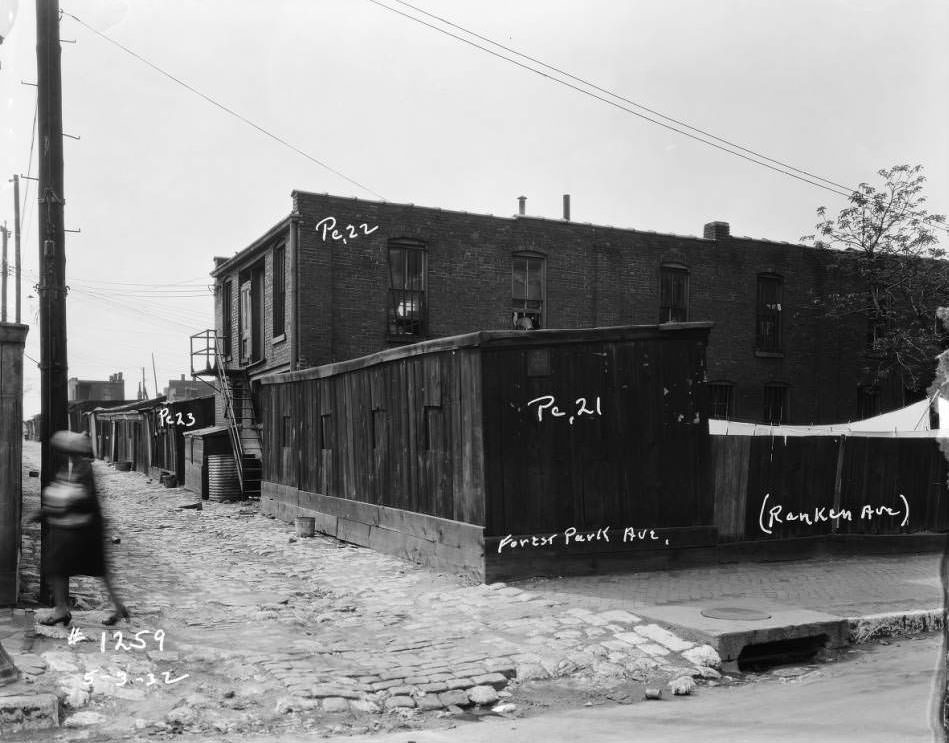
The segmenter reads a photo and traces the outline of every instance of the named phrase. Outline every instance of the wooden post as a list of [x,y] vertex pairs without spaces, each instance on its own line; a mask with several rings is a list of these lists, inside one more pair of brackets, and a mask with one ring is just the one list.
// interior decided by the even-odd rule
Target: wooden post
[[20,551],[22,464],[22,417],[23,355],[28,326],[3,322],[0,326],[0,605],[15,604],[18,594],[18,567]]
[[21,321],[21,263],[20,240],[21,231],[19,199],[19,175],[13,175],[14,191],[14,238],[15,252],[14,256],[15,260],[15,321],[18,325]]
[[[40,342],[42,446],[41,487],[48,485],[65,462],[65,458],[53,451],[49,444],[50,437],[54,432],[68,428],[67,405],[67,362],[64,213],[61,52],[59,33],[59,0],[36,0],[38,112],[37,116],[39,199],[38,227],[39,261]],[[46,566],[43,559],[40,599],[48,602]],[[42,539],[45,547],[46,529],[44,524]]]
[[7,248],[9,231],[6,226],[6,221],[0,227],[0,233],[2,233],[2,261],[0,261],[0,288],[0,322],[7,323],[7,291],[8,271]]

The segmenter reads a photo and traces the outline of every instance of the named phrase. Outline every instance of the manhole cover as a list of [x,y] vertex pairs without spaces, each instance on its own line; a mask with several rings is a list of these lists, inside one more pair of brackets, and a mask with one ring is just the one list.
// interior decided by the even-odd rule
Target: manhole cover
[[726,620],[765,620],[771,618],[771,614],[759,610],[739,607],[715,607],[702,610],[700,615],[710,618]]

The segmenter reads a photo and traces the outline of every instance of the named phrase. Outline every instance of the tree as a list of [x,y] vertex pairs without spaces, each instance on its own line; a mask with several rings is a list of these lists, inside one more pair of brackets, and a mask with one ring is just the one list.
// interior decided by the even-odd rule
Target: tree
[[922,166],[898,165],[878,171],[884,182],[879,189],[863,182],[849,197],[849,205],[834,218],[828,217],[826,207],[819,207],[815,234],[803,237],[802,241],[841,252],[839,257],[829,265],[832,289],[813,301],[831,321],[863,315],[867,321],[867,369],[875,383],[899,375],[905,388],[922,391],[933,377],[936,357],[945,347],[946,333],[936,317],[937,308],[949,303],[949,262],[939,240],[946,237],[945,216],[928,212],[924,205]]

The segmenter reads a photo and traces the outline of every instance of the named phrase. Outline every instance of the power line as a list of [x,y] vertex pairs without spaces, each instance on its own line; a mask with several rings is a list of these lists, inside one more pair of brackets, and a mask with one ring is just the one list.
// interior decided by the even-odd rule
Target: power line
[[403,0],[393,0],[400,4],[506,51],[521,57],[598,91],[678,125],[699,133],[721,143],[828,184],[835,187],[853,191],[851,187],[830,180],[740,145],[648,107],[562,69],[500,43],[442,17],[427,11]]
[[[649,108],[554,66],[520,52],[402,0],[394,1],[461,31],[537,64],[600,92],[703,135],[699,136],[645,115],[523,63],[467,39],[414,16],[375,0],[367,0],[372,4],[432,29],[554,82],[601,101],[640,118],[720,150],[838,195],[848,197],[857,190],[764,155]],[[936,221],[929,219],[931,225],[949,232],[949,228]],[[784,171],[775,164],[788,169]]]
[[725,152],[753,163],[841,196],[849,196],[850,194],[822,184],[741,153],[672,125],[663,122],[634,110],[625,105],[609,99],[537,69],[505,55],[404,12],[376,0],[368,0],[368,2],[474,47],[486,53],[504,60],[533,73],[605,103],[625,112]]
[[202,92],[143,57],[105,34],[90,26],[73,14],[63,11],[63,15],[67,16],[98,36],[107,41],[169,79],[263,134],[306,158],[312,162],[383,201],[387,200],[376,191],[351,178],[343,173],[266,129]]

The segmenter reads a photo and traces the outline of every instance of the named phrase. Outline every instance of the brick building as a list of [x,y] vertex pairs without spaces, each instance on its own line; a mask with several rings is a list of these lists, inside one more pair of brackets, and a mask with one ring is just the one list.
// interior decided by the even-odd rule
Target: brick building
[[245,386],[262,375],[358,357],[400,344],[486,329],[583,328],[676,321],[715,321],[707,357],[713,416],[744,420],[807,424],[854,420],[905,404],[903,389],[874,387],[868,366],[866,318],[829,322],[814,305],[814,299],[840,283],[840,252],[800,245],[734,236],[726,222],[706,223],[701,238],[571,222],[567,197],[563,220],[520,215],[508,218],[295,191],[292,213],[231,258],[215,258],[216,328],[228,366],[239,371]]
[[67,382],[68,401],[86,401],[90,400],[111,401],[121,401],[125,399],[123,372],[110,375],[108,380],[81,380],[77,378],[70,378]]

